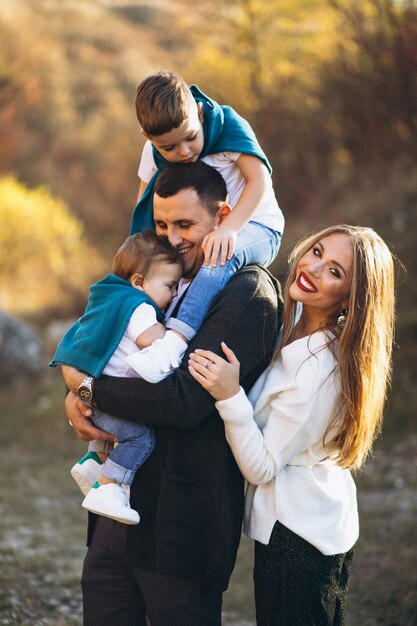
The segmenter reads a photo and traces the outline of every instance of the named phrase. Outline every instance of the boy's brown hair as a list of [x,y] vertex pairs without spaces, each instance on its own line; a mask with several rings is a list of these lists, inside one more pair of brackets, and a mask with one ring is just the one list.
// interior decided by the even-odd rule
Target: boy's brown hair
[[181,126],[189,114],[189,101],[193,98],[189,87],[181,77],[170,71],[161,71],[147,77],[137,85],[135,104],[137,117],[145,133],[150,136],[159,136]]
[[161,262],[178,265],[183,269],[183,259],[177,250],[171,246],[168,240],[157,236],[155,232],[151,230],[144,230],[146,231],[129,236],[118,250],[114,258],[112,268],[112,273],[127,281],[130,279],[133,274],[138,273],[145,277],[152,267],[157,263]]

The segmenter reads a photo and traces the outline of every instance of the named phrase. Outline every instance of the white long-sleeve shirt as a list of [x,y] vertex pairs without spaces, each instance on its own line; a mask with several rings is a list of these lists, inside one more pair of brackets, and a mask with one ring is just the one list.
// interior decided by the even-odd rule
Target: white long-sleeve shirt
[[343,553],[349,550],[357,540],[359,528],[355,485],[349,471],[338,467],[323,447],[323,435],[336,412],[340,394],[340,383],[334,356],[326,344],[325,332],[317,332],[310,336],[299,339],[284,347],[279,357],[259,379],[247,397],[242,389],[233,397],[215,404],[225,424],[227,439],[242,473],[248,482],[246,491],[244,532],[250,537],[268,545],[272,529],[277,520],[326,555]]

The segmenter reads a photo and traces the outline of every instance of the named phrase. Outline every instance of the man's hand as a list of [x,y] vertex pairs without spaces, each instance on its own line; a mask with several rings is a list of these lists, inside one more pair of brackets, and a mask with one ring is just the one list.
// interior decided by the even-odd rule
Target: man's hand
[[75,368],[68,366],[62,365],[62,372],[65,382],[67,386],[73,394],[77,395],[78,388],[84,379],[86,375],[85,373],[81,372]]
[[115,441],[114,436],[95,427],[89,417],[93,414],[92,408],[82,402],[75,394],[70,391],[67,395],[65,402],[66,413],[69,421],[73,427],[78,437],[82,440],[89,441],[95,439],[100,439],[112,441]]

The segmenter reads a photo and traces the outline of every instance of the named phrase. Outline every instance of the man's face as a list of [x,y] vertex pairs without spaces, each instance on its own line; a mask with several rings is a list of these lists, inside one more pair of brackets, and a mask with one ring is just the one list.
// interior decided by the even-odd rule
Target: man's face
[[214,216],[209,214],[207,210],[201,203],[195,190],[188,188],[182,190],[175,195],[167,198],[163,198],[154,193],[154,218],[157,234],[168,239],[172,246],[178,250],[184,260],[184,278],[193,278],[197,273],[203,263],[204,255],[201,245],[205,236],[217,228],[222,220],[222,206]]

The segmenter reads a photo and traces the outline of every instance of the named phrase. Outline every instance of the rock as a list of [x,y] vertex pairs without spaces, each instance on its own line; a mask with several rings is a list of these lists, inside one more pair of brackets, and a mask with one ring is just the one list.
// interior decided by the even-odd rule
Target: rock
[[25,378],[39,378],[42,374],[44,370],[44,364],[42,356],[42,343],[39,337],[35,333],[19,320],[0,311],[0,385],[16,382]]
[[58,345],[62,338],[69,328],[73,325],[76,320],[74,317],[70,319],[60,320],[53,320],[49,322],[44,331],[44,339],[46,348],[48,355],[51,354],[51,359]]

